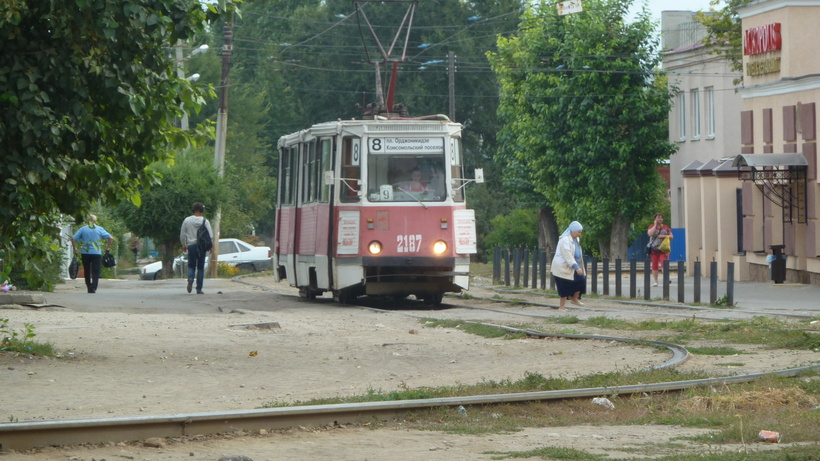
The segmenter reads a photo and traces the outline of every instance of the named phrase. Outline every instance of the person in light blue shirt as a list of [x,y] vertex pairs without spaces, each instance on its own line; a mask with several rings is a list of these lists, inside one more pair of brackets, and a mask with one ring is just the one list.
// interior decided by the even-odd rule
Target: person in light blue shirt
[[103,228],[97,224],[97,218],[94,214],[88,216],[88,224],[79,229],[72,237],[73,250],[75,254],[80,252],[84,273],[85,282],[87,287],[88,293],[95,293],[97,289],[101,270],[101,265],[103,250],[108,253],[114,241],[113,237]]

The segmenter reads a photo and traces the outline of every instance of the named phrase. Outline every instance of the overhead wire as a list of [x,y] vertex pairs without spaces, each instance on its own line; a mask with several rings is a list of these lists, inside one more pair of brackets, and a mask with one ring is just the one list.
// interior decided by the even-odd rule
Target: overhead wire
[[[502,20],[519,12],[509,12],[462,26],[414,26],[414,29],[443,31],[456,29],[454,33],[426,47],[414,55],[400,66],[402,72],[421,75],[432,74],[439,64],[426,64],[433,59],[422,62],[419,58],[433,48],[465,42],[483,38],[519,32],[524,21],[518,16],[513,20]],[[239,38],[235,35],[234,42],[282,47],[279,51],[280,55],[293,52],[299,48],[333,48],[333,56],[361,56],[360,46],[311,44],[321,37],[327,39],[340,38],[349,39],[348,35],[330,34],[333,30],[342,27],[359,27],[344,22],[357,12],[353,11],[335,22],[295,19],[257,13],[245,13],[248,15],[305,24],[316,24],[328,27],[294,44],[278,43],[262,39]],[[676,74],[696,76],[721,76],[729,78],[737,78],[737,73],[674,71],[660,69],[646,70],[572,69],[558,69],[548,68],[542,63],[512,68],[512,72],[562,73],[569,72],[580,73],[585,72],[630,75],[649,75]],[[302,72],[306,71],[325,72],[371,73],[373,69],[352,69],[284,60],[271,56],[246,60],[239,55],[234,55],[235,63],[249,65],[276,65],[281,68],[271,70],[282,72]],[[483,55],[479,55],[479,62],[468,61],[469,55],[461,55],[459,63],[459,74],[495,73]],[[514,22],[520,26],[514,30],[495,32],[480,36],[473,36],[456,39],[460,34],[480,26],[505,24]],[[562,59],[601,59],[626,58],[630,55],[596,55],[561,57],[551,57],[550,60]],[[249,30],[258,33],[269,29],[242,23],[237,25],[237,30]],[[255,48],[235,45],[235,50],[252,52],[267,51],[267,48]],[[313,88],[304,91],[316,91],[350,93],[360,93],[360,91],[319,89]],[[498,95],[456,95],[460,97],[498,98]],[[427,65],[428,69],[412,69],[410,65]],[[422,42],[412,41],[413,46],[419,47]],[[573,97],[585,97],[602,95],[579,95]],[[416,94],[406,96],[421,97],[429,96]],[[389,28],[374,24],[374,28]],[[445,95],[428,95],[432,97],[441,97]],[[443,61],[446,57],[434,57]],[[439,67],[446,70],[446,64]]]

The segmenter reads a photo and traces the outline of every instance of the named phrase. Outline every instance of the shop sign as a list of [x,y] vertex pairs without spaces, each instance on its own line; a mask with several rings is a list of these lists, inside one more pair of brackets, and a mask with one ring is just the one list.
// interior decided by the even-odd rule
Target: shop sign
[[781,57],[776,57],[753,62],[747,62],[746,67],[746,72],[748,76],[756,76],[771,73],[780,72]]
[[773,23],[762,26],[751,28],[745,31],[743,39],[743,45],[744,55],[750,56],[780,50],[782,45],[781,32],[781,23]]

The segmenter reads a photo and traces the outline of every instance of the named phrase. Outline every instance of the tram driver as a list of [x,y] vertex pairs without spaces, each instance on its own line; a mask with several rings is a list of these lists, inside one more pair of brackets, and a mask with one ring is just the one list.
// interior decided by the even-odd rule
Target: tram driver
[[411,172],[409,181],[403,181],[399,183],[398,187],[402,190],[406,192],[423,192],[428,191],[428,187],[426,182],[422,182],[422,173],[418,168],[414,168]]

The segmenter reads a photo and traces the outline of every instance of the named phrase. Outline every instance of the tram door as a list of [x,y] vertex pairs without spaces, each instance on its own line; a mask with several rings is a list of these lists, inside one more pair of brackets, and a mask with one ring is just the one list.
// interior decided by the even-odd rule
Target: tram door
[[315,138],[302,144],[299,187],[299,199],[295,237],[296,255],[296,277],[298,286],[307,286],[313,289],[327,287],[327,269],[328,241],[326,232],[330,218],[330,186],[324,184],[323,171],[330,163],[332,151],[332,138]]
[[275,258],[274,264],[276,268],[285,265],[285,274],[280,274],[278,270],[274,273],[277,279],[287,278],[291,284],[295,284],[295,242],[294,238],[297,223],[296,218],[296,198],[299,158],[299,145],[288,146],[280,149],[280,163],[278,191],[276,232],[274,248]]

